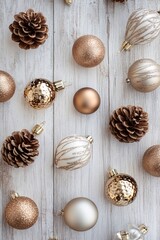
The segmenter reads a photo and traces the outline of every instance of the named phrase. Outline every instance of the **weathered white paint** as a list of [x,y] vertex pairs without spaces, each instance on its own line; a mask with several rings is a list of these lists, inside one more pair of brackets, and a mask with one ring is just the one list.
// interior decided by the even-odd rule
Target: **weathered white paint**
[[[60,240],[111,240],[115,232],[125,228],[128,223],[133,223],[137,224],[144,223],[148,225],[150,230],[145,240],[158,240],[160,234],[159,223],[160,219],[159,204],[160,199],[159,186],[159,179],[150,176],[142,170],[141,161],[144,152],[149,146],[159,143],[160,119],[159,105],[160,97],[160,89],[148,94],[137,92],[130,86],[125,83],[129,66],[136,60],[144,57],[152,59],[160,63],[159,47],[160,43],[160,38],[147,45],[134,47],[130,52],[119,53],[120,46],[124,39],[125,27],[128,17],[136,8],[143,7],[154,9],[160,9],[160,0],[129,0],[125,5],[108,0],[75,0],[70,8],[61,0],[54,1],[50,0],[6,1],[0,1],[0,37],[1,69],[7,71],[14,76],[17,86],[16,95],[8,102],[0,105],[1,122],[0,127],[0,145],[12,131],[24,128],[31,129],[35,123],[46,121],[45,131],[38,137],[41,145],[39,156],[34,164],[25,169],[14,169],[1,162],[0,181],[1,192],[0,197],[1,204],[0,209],[1,216],[0,221],[0,239],[25,240],[46,240],[54,235]],[[150,114],[150,131],[139,143],[129,144],[119,143],[108,131],[109,116],[116,107],[130,104],[135,104],[141,106]],[[42,11],[48,20],[50,32],[49,38],[44,45],[35,50],[25,51],[19,48],[16,43],[11,41],[8,26],[13,20],[13,14],[32,8],[38,11]],[[94,138],[93,149],[93,156],[89,165],[81,169],[71,172],[54,168],[53,175],[53,154],[57,145],[62,138],[73,134],[84,135],[90,135]],[[53,216],[53,212],[55,213],[62,209],[67,202],[74,198],[81,196],[87,197],[93,200],[99,209],[99,220],[94,229],[84,233],[78,233],[71,230],[65,225],[62,218]],[[37,201],[40,211],[40,217],[38,223],[32,228],[26,231],[19,231],[11,229],[5,222],[3,216],[4,209],[12,189]],[[110,204],[104,197],[104,186],[107,176],[107,171],[110,166],[121,172],[127,173],[135,177],[139,186],[138,196],[134,203],[126,207],[117,207]],[[23,101],[23,90],[27,83],[36,77],[42,77],[52,80],[63,80],[73,85],[58,93],[54,106],[47,109],[38,111],[31,108]],[[106,49],[106,58],[98,67],[87,69],[77,65],[72,58],[72,46],[76,38],[85,34],[93,34],[99,37],[104,42]],[[101,96],[101,106],[97,112],[88,116],[83,115],[75,111],[72,103],[73,95],[78,89],[87,86],[95,88]]]

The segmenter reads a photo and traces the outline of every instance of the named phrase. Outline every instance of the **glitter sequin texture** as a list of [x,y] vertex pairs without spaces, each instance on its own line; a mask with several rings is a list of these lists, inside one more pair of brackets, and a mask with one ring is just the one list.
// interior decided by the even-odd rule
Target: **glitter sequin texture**
[[16,198],[11,200],[7,205],[5,211],[5,215],[7,223],[12,227],[16,229],[21,229],[19,230],[27,229],[33,226],[37,220],[39,213],[38,208],[36,204],[32,199],[26,197],[20,196],[22,197],[16,197]]
[[52,103],[55,98],[55,88],[52,82],[49,81],[44,79],[36,79],[30,83],[25,89],[24,92],[24,96],[26,100],[30,105],[32,107],[36,109],[46,108]]
[[115,205],[121,206],[125,206],[133,202],[137,194],[137,191],[138,189],[136,181],[130,176],[125,174],[118,174],[110,178],[109,179],[106,184],[105,189],[105,193],[107,198]]

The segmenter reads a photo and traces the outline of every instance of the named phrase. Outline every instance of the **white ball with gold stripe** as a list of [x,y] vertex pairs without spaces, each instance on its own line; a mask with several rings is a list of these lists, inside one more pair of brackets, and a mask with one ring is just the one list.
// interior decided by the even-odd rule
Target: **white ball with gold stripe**
[[55,164],[57,168],[68,170],[74,170],[80,168],[81,168],[86,165],[87,165],[91,157],[91,145],[93,141],[92,137],[91,136],[83,137],[85,136],[80,136],[74,135],[76,136],[69,136],[60,141],[59,145],[57,147],[55,155]]

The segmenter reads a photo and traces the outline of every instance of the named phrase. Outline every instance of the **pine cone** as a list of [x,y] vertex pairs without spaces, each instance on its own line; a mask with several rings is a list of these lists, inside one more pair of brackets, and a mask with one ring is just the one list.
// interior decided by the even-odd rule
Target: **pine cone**
[[142,108],[137,106],[129,106],[125,107],[122,107],[114,111],[113,114],[110,119],[110,124],[109,122],[111,133],[121,142],[123,142],[130,143],[139,141],[146,133],[148,130],[148,113],[144,112]]
[[13,132],[11,136],[7,137],[3,144],[2,149],[1,151],[3,160],[9,164],[10,165],[17,168],[22,167],[28,166],[30,164],[34,162],[34,161],[33,157],[37,156],[39,154],[38,150],[39,146],[39,141],[35,138],[33,134],[28,131],[29,130],[23,129],[25,130],[14,132]]
[[35,10],[30,9],[26,11],[28,12],[19,12],[21,13],[15,15],[14,18],[15,19],[12,24],[10,24],[9,28],[12,33],[12,40],[16,42],[19,42],[19,47],[26,50],[31,48],[32,49],[38,48],[40,44],[41,45],[45,42],[48,37],[48,26],[46,23],[46,19],[43,15],[43,14],[39,12],[37,13],[33,11]]

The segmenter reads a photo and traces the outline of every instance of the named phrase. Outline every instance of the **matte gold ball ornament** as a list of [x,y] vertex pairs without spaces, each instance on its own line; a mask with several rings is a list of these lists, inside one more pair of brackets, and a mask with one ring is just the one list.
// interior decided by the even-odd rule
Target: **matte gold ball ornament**
[[62,215],[67,226],[76,231],[83,232],[81,231],[86,231],[94,227],[97,222],[98,218],[98,210],[94,202],[87,198],[81,197],[73,199],[71,201],[67,203],[67,204],[61,212],[61,216]]
[[92,35],[84,35],[77,39],[74,44],[72,50],[73,57],[78,64],[84,67],[88,67],[88,68],[97,66],[97,65],[101,63],[104,58],[105,54],[105,49],[104,45],[101,40],[97,37]]
[[12,76],[8,73],[4,71],[0,70],[0,102],[5,102],[12,98],[13,94],[14,95],[16,87],[15,82]]
[[151,175],[156,177],[160,177],[160,145],[154,145],[147,149],[145,153],[144,154],[142,162],[143,167],[147,173],[148,172]]
[[126,206],[131,203],[133,202],[137,195],[138,187],[136,182],[134,178],[126,174],[121,173],[120,175],[115,169],[114,169],[109,172],[109,178],[106,183],[105,188],[105,194],[107,198],[111,201],[111,203],[117,206]]
[[38,78],[40,79],[36,79],[27,85],[24,91],[24,96],[25,100],[29,103],[29,105],[35,109],[41,109],[49,107],[53,102],[56,96],[56,92],[57,92],[64,89],[65,87],[63,81],[59,80],[61,81],[52,82],[48,81],[49,80]]
[[12,227],[16,229],[23,230],[27,229],[33,226],[36,222],[38,218],[39,212],[38,208],[35,202],[31,199],[27,197],[21,196],[20,196],[16,193],[14,194],[13,194],[10,201],[7,205],[5,209],[5,218],[8,224]]
[[92,149],[91,145],[93,141],[93,138],[90,136],[85,137],[83,136],[73,135],[75,136],[69,136],[61,140],[56,149],[55,158],[55,164],[58,169],[70,170],[75,170],[81,168],[85,166],[89,163],[91,156],[91,149]]
[[154,90],[160,86],[160,65],[158,64],[154,61],[150,59],[141,59],[133,63],[129,69],[128,74],[127,83],[130,83],[137,91],[144,92],[150,92]]
[[160,13],[154,10],[142,9],[137,9],[137,10],[133,12],[129,18],[127,23],[125,37],[125,41],[123,42],[121,50],[129,50],[133,45],[144,44],[150,43],[152,41],[159,35],[160,31]]
[[98,93],[95,89],[87,87],[86,87],[78,90],[75,94],[73,98],[73,102],[74,106],[78,112],[82,113],[83,114],[91,114],[95,112],[99,108],[100,104],[100,97]]

